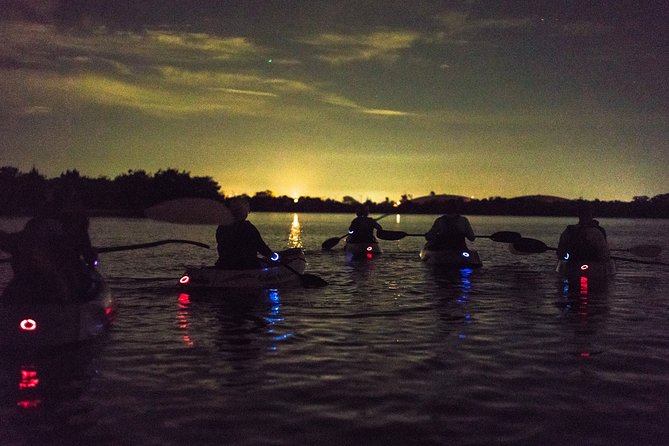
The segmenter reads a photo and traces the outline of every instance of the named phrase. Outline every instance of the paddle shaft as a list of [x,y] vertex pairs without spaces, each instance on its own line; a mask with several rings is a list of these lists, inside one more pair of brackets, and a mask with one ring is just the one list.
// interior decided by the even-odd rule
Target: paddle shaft
[[[328,239],[327,240],[323,242],[321,246],[323,250],[328,250],[332,248],[337,245],[340,241],[349,235],[348,233],[339,237],[335,237]],[[374,219],[374,221],[378,221],[386,217],[395,214],[384,214]]]
[[318,276],[313,274],[301,273],[296,270],[289,265],[285,263],[278,261],[274,261],[270,259],[264,258],[263,260],[269,264],[271,264],[284,267],[285,268],[296,275],[300,278],[301,285],[306,288],[315,287],[321,287],[329,285],[327,281]]
[[104,253],[121,251],[150,248],[166,244],[177,243],[188,244],[205,248],[210,249],[209,245],[200,242],[188,240],[176,239],[167,239],[153,242],[120,246],[116,246],[96,248],[97,253]]
[[[94,249],[98,254],[105,253],[150,248],[166,244],[175,243],[189,244],[209,249],[209,245],[196,241],[176,239],[168,239],[146,243],[128,245],[104,247],[94,248]],[[11,258],[0,259],[0,264],[11,262]]]
[[[522,241],[533,244],[532,248],[523,250],[523,249],[518,249],[514,243],[514,247],[519,251],[529,253],[539,253],[547,251],[557,251],[557,248],[553,247],[549,247],[539,240],[526,238],[528,239],[522,239]],[[669,266],[669,263],[657,261],[646,261],[615,256],[610,256],[611,259],[633,263],[656,265]],[[522,242],[520,247],[522,248]],[[629,248],[632,250],[633,248]]]

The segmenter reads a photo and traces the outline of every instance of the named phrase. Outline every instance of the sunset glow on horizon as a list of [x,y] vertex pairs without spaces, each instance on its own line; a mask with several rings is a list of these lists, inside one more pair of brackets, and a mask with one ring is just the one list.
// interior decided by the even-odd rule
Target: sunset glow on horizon
[[558,5],[542,0],[530,7],[505,7],[487,2],[364,2],[265,2],[229,2],[167,0],[155,11],[135,5],[126,10],[102,6],[102,0],[83,3],[27,0],[11,3],[2,20],[0,58],[1,128],[0,163],[27,171],[34,167],[49,178],[74,168],[87,177],[114,177],[130,170],[155,171],[172,168],[215,179],[226,196],[270,190],[277,196],[397,200],[403,195],[451,194],[476,197],[546,195],[576,198],[628,201],[637,196],[669,193],[669,86],[665,79],[669,65],[667,15],[650,3],[631,6]]

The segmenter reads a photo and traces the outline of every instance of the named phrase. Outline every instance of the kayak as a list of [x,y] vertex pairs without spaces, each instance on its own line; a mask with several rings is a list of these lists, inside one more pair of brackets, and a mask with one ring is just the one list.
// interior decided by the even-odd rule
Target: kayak
[[183,289],[187,289],[248,288],[259,288],[264,289],[273,288],[300,283],[300,275],[305,273],[306,261],[303,250],[298,248],[292,248],[279,252],[281,264],[268,264],[262,268],[233,270],[218,268],[214,266],[188,267],[180,279],[178,286]]
[[352,243],[347,241],[344,249],[346,256],[348,260],[371,259],[377,256],[382,253],[382,250],[377,242],[363,243]]
[[605,262],[598,261],[584,262],[576,262],[574,261],[562,259],[558,261],[555,271],[562,277],[568,279],[577,279],[582,277],[586,277],[593,280],[604,280],[615,275],[616,273],[616,268],[614,260],[610,259]]
[[420,259],[428,264],[445,268],[477,268],[483,266],[478,253],[476,250],[435,250],[424,247],[420,253]]
[[69,303],[48,302],[44,303],[37,301],[41,297],[19,285],[15,286],[10,283],[0,299],[0,345],[3,349],[34,350],[61,346],[91,340],[106,333],[115,315],[116,306],[109,289],[101,275],[95,271],[91,271],[92,283],[86,294],[82,299]]

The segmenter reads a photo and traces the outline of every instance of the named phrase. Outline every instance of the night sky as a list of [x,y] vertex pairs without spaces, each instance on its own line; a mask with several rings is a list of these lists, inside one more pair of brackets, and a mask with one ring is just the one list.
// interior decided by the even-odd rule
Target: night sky
[[26,171],[34,167],[49,178],[72,168],[89,177],[114,177],[133,169],[152,172],[170,167],[215,179],[226,195],[271,190],[278,195],[381,200],[440,193],[488,198],[541,194],[573,198],[623,200],[669,192],[669,3],[661,1],[430,1],[426,0],[350,1],[77,0],[73,1],[0,0],[0,163]]

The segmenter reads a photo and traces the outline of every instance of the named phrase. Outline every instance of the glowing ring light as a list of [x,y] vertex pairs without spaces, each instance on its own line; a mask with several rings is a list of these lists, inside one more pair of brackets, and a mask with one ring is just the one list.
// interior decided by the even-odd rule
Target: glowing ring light
[[584,271],[590,268],[589,267],[587,264],[583,264],[585,265],[581,265],[580,269]]
[[35,320],[31,319],[24,319],[19,324],[22,330],[27,331],[32,331],[36,330],[37,326],[37,324]]
[[371,246],[369,246],[365,249],[370,252],[373,250],[373,247]]
[[461,256],[462,254],[462,256],[467,258],[470,257],[470,253],[469,253],[465,251],[466,252],[462,252]]
[[184,275],[179,279],[179,283],[183,285],[185,285],[189,283],[190,282],[190,278],[188,275]]

